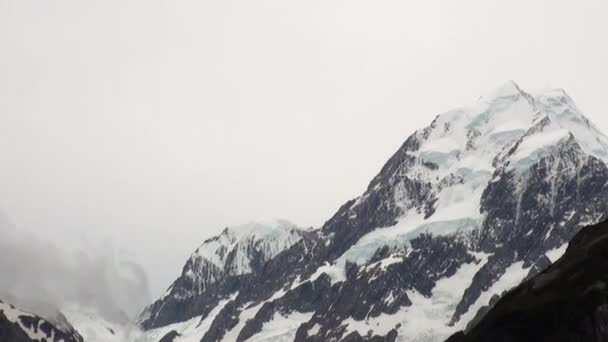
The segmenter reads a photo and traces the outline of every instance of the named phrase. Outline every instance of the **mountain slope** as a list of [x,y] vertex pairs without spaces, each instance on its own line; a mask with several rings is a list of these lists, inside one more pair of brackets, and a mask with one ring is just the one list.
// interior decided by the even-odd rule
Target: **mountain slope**
[[58,316],[54,324],[36,315],[21,311],[13,306],[0,301],[0,342],[57,342],[61,341],[66,342],[83,342],[82,338],[63,316]]
[[[201,315],[208,315],[226,290],[238,288],[239,284],[261,268],[269,260],[279,253],[297,242],[308,232],[285,220],[278,220],[273,222],[253,222],[243,225],[224,229],[221,234],[206,241],[192,254],[183,269],[182,274],[171,286],[161,299],[146,309],[141,318],[141,325],[145,328],[153,328],[188,320],[193,317]],[[217,292],[217,298],[209,300],[209,296]]]
[[61,310],[62,313],[74,328],[82,337],[84,342],[151,342],[143,337],[143,333],[135,324],[124,322],[119,323],[109,321],[97,314],[95,310],[76,305],[71,305]]
[[[589,123],[565,92],[558,89],[529,95],[511,81],[471,105],[441,114],[426,128],[414,133],[389,160],[361,196],[344,204],[319,230],[312,231],[239,280],[210,287],[189,299],[189,303],[203,309],[194,313],[178,306],[167,312],[170,319],[156,317],[148,311],[141,325],[147,329],[198,317],[204,321],[210,312],[222,305],[204,333],[202,341],[252,341],[266,338],[302,341],[369,341],[373,340],[438,341],[465,327],[490,300],[541,269],[559,256],[567,242],[583,226],[604,219],[608,213],[608,169],[604,161],[608,153],[608,139]],[[171,307],[173,301],[162,298],[154,305]],[[171,291],[187,288],[176,282]],[[209,267],[197,270],[204,275]]]
[[563,257],[544,271],[505,294],[483,319],[465,333],[460,332],[452,336],[448,342],[522,341],[604,341],[608,340],[608,273],[608,221],[600,224],[584,228],[571,241]]

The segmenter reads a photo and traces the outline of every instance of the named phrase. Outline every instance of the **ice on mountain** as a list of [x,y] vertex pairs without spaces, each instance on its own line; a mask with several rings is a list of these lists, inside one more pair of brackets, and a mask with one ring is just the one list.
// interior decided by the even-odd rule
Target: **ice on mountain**
[[568,130],[562,129],[557,129],[552,131],[544,132],[527,137],[522,140],[511,160],[511,166],[519,170],[526,170],[538,160],[543,157],[550,154],[559,147],[559,143],[570,138],[571,134]]

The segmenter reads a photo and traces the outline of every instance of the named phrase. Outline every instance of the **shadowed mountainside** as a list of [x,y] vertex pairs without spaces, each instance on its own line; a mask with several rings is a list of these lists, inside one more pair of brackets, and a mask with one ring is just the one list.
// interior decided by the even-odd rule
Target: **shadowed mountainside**
[[564,256],[551,266],[536,276],[531,278],[503,296],[481,321],[466,332],[459,332],[451,337],[447,342],[501,342],[550,341],[579,342],[608,341],[608,221],[582,229],[572,240]]

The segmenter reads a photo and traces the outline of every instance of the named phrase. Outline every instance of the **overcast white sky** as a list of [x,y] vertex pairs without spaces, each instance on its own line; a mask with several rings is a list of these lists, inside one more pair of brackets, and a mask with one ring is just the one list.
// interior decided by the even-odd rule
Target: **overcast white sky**
[[302,225],[320,225],[345,201],[359,194],[392,153],[415,130],[428,124],[436,114],[464,104],[511,78],[528,90],[550,86],[565,88],[590,118],[604,131],[608,131],[606,84],[608,77],[607,1],[313,1],[246,1],[0,0],[0,206],[22,232],[32,232],[65,248],[82,245],[82,241],[109,241],[146,267],[154,296],[163,291],[181,270],[186,257],[201,241],[225,227],[258,218],[284,217]]

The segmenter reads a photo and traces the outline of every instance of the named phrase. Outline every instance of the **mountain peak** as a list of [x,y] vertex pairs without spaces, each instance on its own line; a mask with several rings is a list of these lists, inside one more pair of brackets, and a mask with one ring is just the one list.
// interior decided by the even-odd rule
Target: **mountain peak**
[[234,234],[236,237],[241,238],[247,236],[255,236],[260,237],[294,229],[300,229],[297,225],[285,219],[274,219],[270,220],[261,220],[251,221],[247,223],[226,228],[225,231]]
[[503,153],[527,135],[533,134],[537,130],[536,126],[541,122],[548,120],[554,123],[553,128],[568,131],[586,153],[608,161],[608,138],[603,134],[585,117],[565,90],[556,88],[536,93],[524,92],[515,81],[507,81],[471,105],[440,114],[424,132],[417,155],[427,161],[437,164],[439,171],[444,164],[451,172],[454,167],[470,167],[470,163],[463,164],[462,160],[469,161],[476,159],[474,164],[491,172],[490,161],[491,157]]
[[[419,187],[421,196],[410,203],[399,203],[401,210],[398,220],[404,222],[390,229],[376,231],[368,235],[341,257],[341,261],[355,260],[359,262],[368,260],[379,246],[383,245],[388,237],[397,245],[405,243],[422,232],[432,229],[433,233],[443,235],[450,234],[463,229],[475,229],[484,218],[479,205],[487,185],[497,179],[496,173],[514,171],[519,176],[525,176],[538,161],[553,156],[557,159],[563,158],[562,152],[571,147],[579,152],[581,157],[593,156],[603,160],[608,160],[608,140],[578,110],[564,92],[545,92],[540,95],[532,95],[524,91],[514,81],[508,81],[474,104],[441,114],[428,127],[417,133],[415,144],[404,145],[402,153],[408,156],[399,166],[388,169],[390,173],[379,177],[398,190],[394,197],[401,199],[405,194],[410,195],[408,187]],[[393,179],[403,179],[405,191],[394,185]]]
[[507,97],[524,94],[524,92],[521,88],[516,82],[512,80],[508,80],[499,86],[483,97],[485,99],[489,100],[498,98]]

